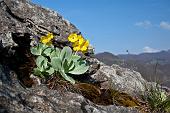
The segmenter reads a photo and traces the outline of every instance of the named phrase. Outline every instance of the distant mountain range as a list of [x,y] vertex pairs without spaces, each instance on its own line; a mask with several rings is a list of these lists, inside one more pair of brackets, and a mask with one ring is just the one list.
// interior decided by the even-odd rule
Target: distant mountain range
[[99,60],[108,65],[117,64],[123,67],[129,68],[134,70],[140,72],[145,79],[149,81],[157,81],[169,87],[170,87],[170,50],[166,50],[168,51],[162,51],[154,53],[142,53],[137,55],[133,54],[127,54],[115,55],[111,53],[107,52],[99,53],[95,55]]

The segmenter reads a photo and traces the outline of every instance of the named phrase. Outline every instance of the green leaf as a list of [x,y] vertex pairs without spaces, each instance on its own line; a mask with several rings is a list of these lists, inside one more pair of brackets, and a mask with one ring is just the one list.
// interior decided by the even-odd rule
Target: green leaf
[[75,64],[72,60],[69,65],[69,71],[74,69],[75,68]]
[[62,62],[60,58],[58,57],[53,57],[51,60],[51,64],[52,66],[56,71],[61,70],[62,66]]
[[79,65],[85,65],[86,63],[86,61],[82,59],[81,59],[78,61]]
[[39,43],[37,47],[38,50],[41,51],[41,55],[44,49],[45,50],[48,46],[44,44],[40,43]]
[[52,51],[52,49],[53,48],[49,47],[47,48],[43,51],[44,56],[45,55],[46,56],[50,56]]
[[33,71],[35,75],[41,75],[41,72],[39,68],[34,68],[34,70]]
[[165,102],[164,106],[166,107],[164,108],[167,113],[169,113],[170,111],[170,97],[168,97],[168,98]]
[[73,84],[75,84],[75,80],[71,77],[64,73],[64,71],[60,70],[62,71],[59,71],[62,77],[66,80]]
[[41,55],[41,53],[42,51],[36,47],[33,47],[30,49],[32,54],[35,55]]
[[43,56],[38,56],[36,60],[36,64],[41,70],[42,72],[44,68],[47,68],[48,59]]
[[56,47],[55,50],[58,55],[60,54],[60,49]]
[[75,62],[77,62],[81,57],[77,55],[72,55],[71,59]]
[[66,74],[69,70],[69,65],[67,60],[64,60],[64,62],[62,66],[64,70],[64,71]]
[[43,50],[45,50],[48,46],[44,44],[40,43],[35,47],[32,47],[31,49],[31,53],[35,55],[41,55]]
[[72,49],[69,47],[67,46],[63,48],[60,54],[60,57],[63,62],[65,59],[69,60],[71,58],[72,54]]
[[86,72],[88,70],[89,66],[83,65],[81,65],[74,68],[74,69],[69,71],[70,74],[74,74],[77,75],[82,74]]
[[43,74],[42,73],[39,68],[34,68],[33,73],[37,76],[41,76],[39,77],[44,78]]
[[55,71],[51,66],[50,68],[45,71],[50,75],[52,75]]
[[57,48],[55,48],[51,53],[50,58],[57,57],[59,56],[60,52],[61,51]]
[[49,47],[45,44],[39,43],[38,45],[38,49],[41,49],[42,51],[46,49],[47,48]]

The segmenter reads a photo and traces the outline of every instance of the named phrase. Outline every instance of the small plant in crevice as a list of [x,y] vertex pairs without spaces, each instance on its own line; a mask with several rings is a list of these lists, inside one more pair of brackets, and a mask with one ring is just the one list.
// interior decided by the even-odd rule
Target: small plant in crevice
[[88,70],[89,66],[87,64],[85,60],[84,60],[79,56],[75,53],[73,53],[71,48],[67,46],[66,46],[61,50],[58,48],[53,46],[52,43],[53,35],[50,33],[48,33],[47,36],[44,36],[40,38],[40,43],[36,46],[31,48],[31,52],[32,54],[37,56],[36,61],[36,68],[34,68],[34,74],[40,76],[40,77],[45,78],[55,73],[59,73],[64,79],[72,83],[73,85],[75,82],[75,80],[70,76],[68,75],[70,74],[74,76],[79,75],[84,73]]
[[156,113],[169,113],[170,111],[170,96],[164,91],[160,88],[158,84],[156,84],[156,86],[151,85],[151,87],[149,88],[147,88],[142,97],[143,97],[143,99],[147,102],[149,106],[148,106],[151,112]]
[[[164,90],[163,89],[161,85],[159,85],[160,83],[157,79],[157,82],[155,79],[155,83],[157,84],[152,84],[149,86],[145,86],[146,91],[144,92],[142,96],[145,102],[146,101],[148,104],[148,106],[150,110],[150,112],[157,113],[170,113],[170,95]],[[158,60],[157,58],[157,61],[154,67],[154,75],[158,74],[157,73],[158,63],[159,65]]]

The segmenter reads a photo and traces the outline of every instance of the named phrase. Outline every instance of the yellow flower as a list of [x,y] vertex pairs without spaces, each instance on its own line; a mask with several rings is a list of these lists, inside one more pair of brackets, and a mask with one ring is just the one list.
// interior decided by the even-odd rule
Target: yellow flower
[[50,40],[54,38],[53,34],[49,32],[46,37],[48,37]]
[[44,36],[43,35],[40,39],[40,43],[41,42],[44,44],[48,43],[50,40]]
[[51,41],[54,37],[52,33],[48,33],[46,36],[42,36],[40,39],[40,43],[41,42],[44,44],[51,45],[53,43]]
[[73,46],[73,50],[76,51],[80,51],[81,47],[79,45],[74,47]]
[[83,35],[78,35],[78,40],[77,40],[79,45],[82,45],[84,42],[85,41],[83,37],[81,36]]
[[84,39],[82,35],[78,35],[74,33],[72,34],[70,34],[68,38],[69,41],[72,42],[73,50],[76,51],[82,51],[83,53],[87,52],[89,44],[89,41]]
[[81,35],[78,35],[77,39],[79,39],[73,43],[73,47],[80,45],[82,45],[84,42],[85,41]]
[[72,34],[70,34],[68,38],[69,41],[72,42],[76,42],[78,39],[78,35],[74,33]]
[[86,52],[88,50],[89,42],[87,39],[81,47],[81,51],[83,52]]
[[84,46],[88,47],[89,45],[89,40],[86,40],[84,44]]
[[86,52],[88,50],[89,42],[87,39],[86,42],[83,38],[83,43],[81,43],[81,44],[77,42],[73,44],[73,50],[75,51],[79,51]]

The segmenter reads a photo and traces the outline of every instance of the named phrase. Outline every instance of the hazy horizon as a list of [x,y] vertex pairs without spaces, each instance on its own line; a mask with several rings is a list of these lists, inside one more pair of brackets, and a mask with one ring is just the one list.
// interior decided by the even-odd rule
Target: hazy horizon
[[85,38],[89,39],[91,44],[95,47],[96,53],[107,51],[116,54],[126,54],[126,50],[129,50],[130,53],[137,54],[145,52],[157,52],[161,50],[166,50],[170,49],[170,43],[169,45],[170,39],[170,0],[144,0],[140,1],[130,0],[125,1],[121,0],[83,0],[85,1],[75,0],[70,1],[64,0],[58,0],[54,1],[44,0],[31,0],[35,3],[59,12],[64,18],[68,20],[76,26],[82,33]]
[[133,55],[137,55],[145,53],[157,53],[165,51],[165,52],[170,51],[170,49],[166,49],[168,50],[162,50],[154,52],[147,52],[135,53],[131,53],[130,51],[122,53],[117,54],[115,53],[109,52],[111,51],[106,51],[95,53],[96,54],[102,53],[106,52],[111,53],[114,55],[123,55],[128,54]]

